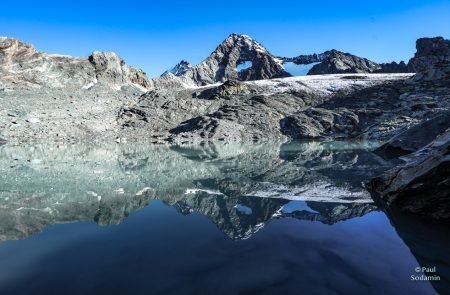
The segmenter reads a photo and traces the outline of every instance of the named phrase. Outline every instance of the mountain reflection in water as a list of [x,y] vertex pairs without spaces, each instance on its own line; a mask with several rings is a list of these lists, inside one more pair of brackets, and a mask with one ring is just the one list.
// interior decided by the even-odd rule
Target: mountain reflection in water
[[[202,293],[210,293],[215,286],[223,288],[217,294],[285,291],[289,293],[299,288],[314,290],[313,285],[325,283],[316,292],[368,290],[376,285],[380,293],[389,289],[400,279],[408,292],[434,292],[429,282],[411,282],[409,277],[418,263],[398,237],[384,214],[378,211],[363,183],[391,165],[369,151],[373,146],[369,143],[341,142],[309,142],[284,144],[173,146],[114,145],[108,146],[83,145],[22,147],[8,145],[0,147],[0,164],[3,173],[0,177],[0,257],[0,292],[27,292],[36,288],[49,288],[56,293],[108,292],[114,290],[136,293]],[[143,272],[152,277],[152,287],[144,283]],[[102,226],[121,224],[117,227],[94,227],[85,221],[92,221]],[[95,270],[91,275],[78,273],[89,266]],[[236,276],[239,268],[247,272],[242,277]],[[36,259],[44,264],[37,273]],[[296,272],[310,272],[299,279]],[[216,280],[228,274],[227,279],[220,283]],[[67,280],[81,284],[75,288]],[[24,274],[12,271],[26,268]],[[236,261],[240,256],[248,265]],[[87,263],[81,266],[75,257]],[[54,275],[62,281],[55,284]],[[62,272],[60,263],[68,268]],[[212,221],[215,230],[205,220]],[[362,270],[369,266],[376,270]],[[371,275],[383,280],[379,283]],[[368,254],[361,250],[368,247]],[[85,238],[93,244],[84,243]],[[22,281],[30,284],[23,287]]]

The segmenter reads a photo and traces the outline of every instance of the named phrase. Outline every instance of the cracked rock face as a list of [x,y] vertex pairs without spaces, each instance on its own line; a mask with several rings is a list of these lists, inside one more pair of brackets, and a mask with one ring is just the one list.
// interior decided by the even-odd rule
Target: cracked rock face
[[421,38],[417,40],[416,45],[417,51],[414,57],[409,61],[408,66],[411,71],[419,73],[413,80],[423,80],[427,81],[438,80],[450,80],[450,40],[447,40],[442,37],[436,37],[434,38]]

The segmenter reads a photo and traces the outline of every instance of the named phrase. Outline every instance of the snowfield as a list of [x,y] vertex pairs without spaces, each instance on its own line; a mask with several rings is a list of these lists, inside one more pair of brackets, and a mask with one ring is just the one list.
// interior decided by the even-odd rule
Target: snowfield
[[356,87],[369,87],[378,85],[393,80],[405,80],[413,76],[413,73],[377,74],[340,74],[318,75],[299,76],[295,77],[281,78],[267,80],[249,81],[245,82],[246,84],[258,86],[264,89],[267,94],[272,94],[290,91],[305,91],[313,93],[320,92],[325,95],[330,95],[340,90],[348,90],[353,89]]

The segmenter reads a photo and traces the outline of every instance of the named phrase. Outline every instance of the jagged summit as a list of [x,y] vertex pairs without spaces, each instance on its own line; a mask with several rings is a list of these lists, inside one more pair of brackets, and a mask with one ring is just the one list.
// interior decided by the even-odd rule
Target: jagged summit
[[[171,70],[172,74],[180,78],[180,85],[201,86],[229,80],[238,80],[242,81],[266,79],[290,76],[282,67],[282,61],[278,59],[274,56],[265,48],[260,43],[248,36],[235,33],[232,33],[221,43],[216,48],[204,61],[199,64],[184,71],[187,67],[180,63],[173,69],[176,73],[185,71],[181,74],[176,74]],[[158,78],[153,80],[155,84],[161,84]]]
[[181,60],[180,62],[171,69],[167,71],[166,71],[160,76],[164,76],[170,73],[176,76],[181,76],[187,72],[188,70],[192,68],[192,66],[189,62],[185,60]]

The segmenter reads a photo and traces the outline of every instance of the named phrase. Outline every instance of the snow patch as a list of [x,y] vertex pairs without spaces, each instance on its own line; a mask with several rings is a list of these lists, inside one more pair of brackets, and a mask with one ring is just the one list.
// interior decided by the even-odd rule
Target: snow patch
[[304,211],[312,213],[318,213],[316,214],[320,213],[316,211],[312,209],[311,209],[305,201],[290,201],[290,202],[282,206],[279,211],[281,212],[279,213],[290,214],[297,211],[299,212]]
[[263,191],[255,191],[246,195],[251,196],[269,198],[277,198],[289,200],[302,201],[330,202],[349,203],[374,203],[370,196],[370,193],[363,189],[354,190],[348,187],[338,187],[324,181],[320,181],[315,183],[309,184],[299,187],[295,186],[291,187],[283,185],[275,185]]
[[137,191],[135,195],[138,196],[139,196],[143,195],[146,191],[151,190],[151,187],[144,187],[144,188],[138,191],[138,193]]
[[235,70],[239,72],[243,71],[252,67],[252,61],[244,61],[237,65]]
[[240,204],[236,204],[234,207],[236,210],[242,214],[247,215],[251,215],[252,213],[252,209],[244,205]]
[[[292,77],[272,79],[265,80],[249,81],[243,82],[247,84],[265,88],[266,95],[283,92],[296,91],[305,91],[309,93],[316,93],[318,92],[325,96],[334,94],[338,90],[350,90],[356,87],[370,87],[385,83],[386,81],[399,80],[404,80],[410,78],[414,73],[397,73],[393,74],[339,74],[317,75],[312,75]],[[354,79],[345,79],[346,76],[351,76],[356,78]],[[363,77],[365,78],[358,79],[358,77]]]
[[225,195],[219,191],[216,191],[204,189],[186,189],[185,193],[184,193],[185,195],[192,194],[196,194],[200,192],[202,192],[213,195]]
[[293,62],[285,62],[283,65],[285,71],[293,76],[305,76],[313,66],[318,64],[321,62],[317,62],[308,64],[302,64],[298,65]]
[[96,78],[94,80],[86,85],[83,86],[82,89],[86,90],[90,89],[99,82],[98,81]]

